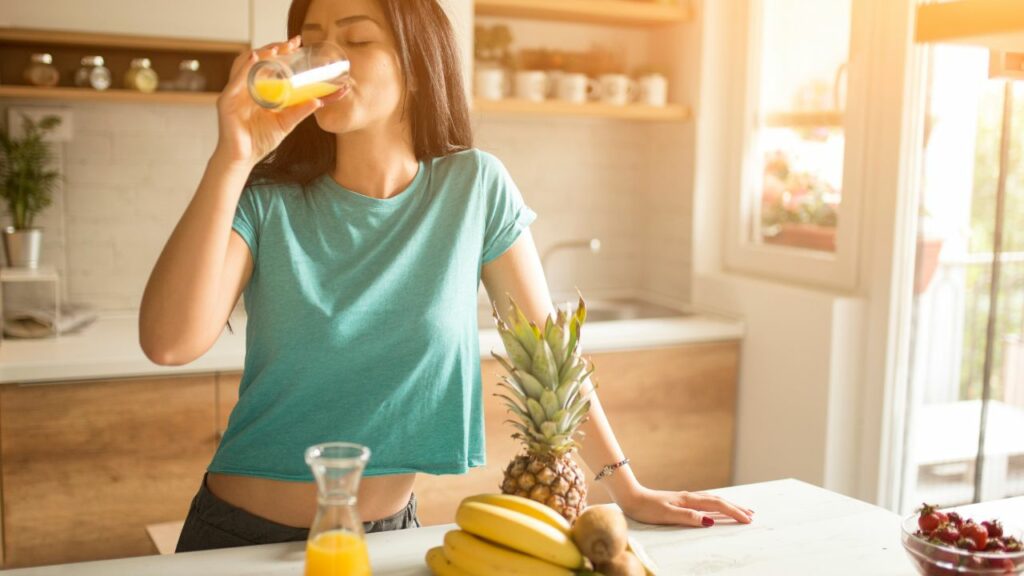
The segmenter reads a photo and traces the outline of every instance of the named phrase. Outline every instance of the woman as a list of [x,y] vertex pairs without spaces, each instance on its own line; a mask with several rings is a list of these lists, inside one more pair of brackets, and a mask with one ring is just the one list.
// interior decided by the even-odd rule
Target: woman
[[[412,489],[416,473],[457,474],[484,463],[476,297],[481,279],[492,299],[509,293],[538,324],[554,309],[528,227],[535,217],[498,159],[472,148],[468,111],[452,28],[436,0],[293,0],[287,25],[292,40],[241,55],[218,102],[219,140],[200,185],[155,266],[143,297],[139,336],[146,355],[159,364],[186,364],[213,345],[241,292],[248,310],[247,351],[238,404],[191,508],[177,547],[182,551],[304,539],[316,509],[316,492],[302,454],[307,446],[327,440],[355,441],[371,447],[372,455],[358,493],[358,510],[368,532],[418,526]],[[302,44],[323,40],[339,43],[351,59],[351,86],[321,99],[275,113],[258,108],[247,94],[246,75],[256,60],[294,50]],[[602,482],[630,517],[648,523],[710,525],[718,515],[749,523],[751,511],[706,494],[650,490],[641,486],[626,465]],[[592,471],[624,459],[598,401],[594,401],[581,455]]]

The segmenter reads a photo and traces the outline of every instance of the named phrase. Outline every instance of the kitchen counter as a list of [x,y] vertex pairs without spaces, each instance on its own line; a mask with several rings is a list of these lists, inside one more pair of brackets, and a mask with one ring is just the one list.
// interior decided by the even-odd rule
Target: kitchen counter
[[[246,317],[242,315],[232,316],[233,334],[225,330],[209,351],[200,358],[184,366],[159,366],[147,360],[138,343],[138,318],[136,314],[106,314],[79,333],[54,338],[35,340],[6,339],[0,342],[0,383],[40,383],[82,380],[177,375],[217,372],[239,372],[244,364]],[[704,314],[695,314],[676,318],[591,322],[586,323],[584,341],[586,353],[741,339],[745,330],[741,322]],[[495,328],[487,327],[480,330],[480,351],[483,358],[490,358],[490,350],[503,351],[501,340]]]
[[[790,479],[719,489],[710,491],[754,509],[755,521],[749,525],[723,523],[708,529],[645,525],[630,521],[630,530],[658,566],[660,576],[689,575],[831,575],[913,576],[915,572],[900,543],[900,517],[886,510],[797,480]],[[191,574],[230,576],[302,575],[304,543],[299,542],[161,556],[156,556],[17,570],[3,573],[12,576],[107,576],[113,574],[152,576]],[[374,576],[430,576],[423,559],[427,549],[442,544],[444,533],[453,528],[452,524],[366,535]],[[1024,498],[984,504],[985,512],[977,511],[977,515],[992,513],[1006,520],[1024,517]]]

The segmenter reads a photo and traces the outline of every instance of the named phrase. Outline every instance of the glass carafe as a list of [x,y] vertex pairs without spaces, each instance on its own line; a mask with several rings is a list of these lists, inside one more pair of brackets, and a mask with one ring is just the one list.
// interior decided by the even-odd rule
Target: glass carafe
[[370,456],[370,451],[367,447],[352,443],[332,442],[312,446],[305,451],[305,460],[311,469],[317,485],[318,495],[318,509],[309,533],[306,550],[305,576],[371,576],[369,557],[362,524],[356,507],[358,487],[362,473]]

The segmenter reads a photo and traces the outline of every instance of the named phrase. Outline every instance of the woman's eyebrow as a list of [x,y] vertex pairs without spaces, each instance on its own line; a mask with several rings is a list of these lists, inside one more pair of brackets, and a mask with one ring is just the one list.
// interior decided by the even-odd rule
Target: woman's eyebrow
[[380,26],[379,22],[367,15],[356,15],[339,19],[335,21],[335,26],[340,27],[352,24],[356,22],[363,21],[369,21]]
[[[380,23],[371,17],[366,15],[357,15],[355,16],[351,16],[339,19],[335,21],[335,26],[341,27],[353,24],[362,21],[369,21],[380,26]],[[303,23],[302,30],[318,31],[322,31],[322,26],[317,23]]]

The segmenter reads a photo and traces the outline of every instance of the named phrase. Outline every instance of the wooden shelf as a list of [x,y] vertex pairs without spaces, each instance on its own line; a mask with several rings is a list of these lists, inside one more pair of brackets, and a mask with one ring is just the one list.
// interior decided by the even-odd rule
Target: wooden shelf
[[764,118],[764,126],[778,128],[803,128],[830,127],[841,128],[844,124],[844,113],[840,111],[817,111],[813,112],[779,112],[766,114]]
[[683,122],[690,119],[690,108],[682,105],[669,105],[665,107],[656,107],[637,105],[618,106],[598,103],[588,103],[578,104],[556,101],[535,102],[515,99],[495,100],[475,99],[473,111],[485,114],[504,115],[560,117],[590,117],[638,121],[665,122]]
[[219,93],[209,92],[196,93],[192,92],[165,92],[143,93],[131,90],[115,89],[100,91],[84,88],[61,87],[45,88],[26,86],[0,86],[0,98],[9,99],[25,99],[59,101],[87,101],[121,103],[147,103],[211,105],[215,103]]
[[581,23],[632,26],[651,26],[666,25],[684,22],[690,19],[691,15],[687,5],[687,0],[679,0],[673,4],[637,1],[638,0],[475,0],[475,12],[477,16],[499,16],[504,17],[569,21]]
[[[174,104],[213,104],[226,83],[233,63],[239,53],[247,48],[246,44],[200,40],[9,28],[0,28],[0,76],[6,83],[0,86],[0,98],[18,98],[59,101],[135,102]],[[177,78],[180,61],[188,59],[199,59],[201,72],[206,78],[206,91],[201,93],[168,91],[147,94],[122,88],[125,73],[134,58],[149,58],[153,68],[163,81]],[[112,75],[112,87],[104,92],[75,87],[73,80],[83,55],[102,55]],[[22,74],[32,53],[49,52],[60,75],[58,87],[44,88],[26,85]]]
[[940,42],[979,45],[998,50],[1024,52],[1024,13],[1019,0],[959,0],[950,2],[923,4],[917,7],[917,21],[915,35],[915,41],[919,43],[933,43]]

